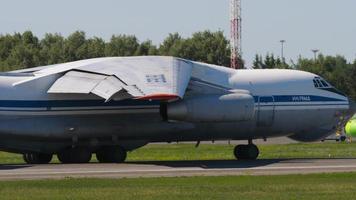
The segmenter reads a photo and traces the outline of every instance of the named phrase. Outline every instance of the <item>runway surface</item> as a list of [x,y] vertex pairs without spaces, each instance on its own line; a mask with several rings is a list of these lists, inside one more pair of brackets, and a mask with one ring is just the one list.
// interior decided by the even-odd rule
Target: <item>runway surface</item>
[[288,160],[272,160],[242,161],[229,160],[211,161],[173,161],[151,162],[134,162],[122,164],[100,164],[96,163],[88,164],[69,164],[65,165],[61,164],[37,165],[0,165],[0,180],[33,179],[53,179],[70,177],[77,178],[89,177],[94,178],[125,178],[148,177],[167,177],[190,176],[211,176],[244,175],[270,175],[293,174],[323,173],[330,172],[356,172],[356,159],[292,159]]

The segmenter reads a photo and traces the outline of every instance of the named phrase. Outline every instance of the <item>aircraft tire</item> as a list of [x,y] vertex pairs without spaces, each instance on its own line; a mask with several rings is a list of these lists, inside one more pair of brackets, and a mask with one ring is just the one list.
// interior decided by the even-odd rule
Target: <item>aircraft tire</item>
[[53,155],[51,154],[34,153],[33,153],[27,153],[23,154],[23,156],[24,161],[28,164],[47,164],[51,162]]
[[76,148],[67,149],[63,151],[58,153],[57,156],[60,162],[64,164],[79,163],[89,163],[92,157],[92,152],[85,148],[83,148],[78,147]]
[[234,154],[236,158],[236,159],[241,160],[256,160],[259,155],[259,150],[257,146],[253,144],[248,144],[250,145],[240,145],[236,146],[234,150]]
[[96,156],[97,160],[101,163],[122,163],[126,160],[127,154],[126,150],[119,146],[106,146],[108,147],[103,147],[96,152]]

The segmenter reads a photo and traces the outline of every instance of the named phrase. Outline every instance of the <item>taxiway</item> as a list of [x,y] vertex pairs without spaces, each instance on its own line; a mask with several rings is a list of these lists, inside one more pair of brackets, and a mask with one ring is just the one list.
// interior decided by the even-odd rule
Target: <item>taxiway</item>
[[268,160],[246,161],[225,160],[203,161],[163,161],[141,162],[132,162],[121,164],[101,164],[97,163],[83,164],[73,164],[25,165],[0,165],[0,180],[37,179],[56,179],[69,177],[78,178],[125,178],[148,177],[169,177],[192,176],[218,176],[241,175],[272,175],[295,174],[325,173],[338,172],[356,172],[356,159],[285,159],[281,160]]

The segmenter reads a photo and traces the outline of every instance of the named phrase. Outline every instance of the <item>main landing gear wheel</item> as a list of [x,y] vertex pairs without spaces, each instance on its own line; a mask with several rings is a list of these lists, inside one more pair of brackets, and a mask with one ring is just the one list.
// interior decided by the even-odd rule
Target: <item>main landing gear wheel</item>
[[126,160],[127,154],[126,150],[119,146],[106,146],[108,147],[103,147],[96,152],[96,156],[97,160],[101,163],[122,163]]
[[77,147],[75,148],[67,149],[57,154],[57,156],[60,162],[64,164],[73,163],[89,163],[92,157],[92,152],[85,148]]
[[27,153],[23,154],[23,156],[24,161],[28,164],[47,164],[51,162],[53,155],[51,154],[34,153],[33,153]]
[[253,144],[249,144],[247,145],[239,145],[235,147],[234,152],[235,157],[239,160],[256,160],[259,155],[259,150],[257,146]]

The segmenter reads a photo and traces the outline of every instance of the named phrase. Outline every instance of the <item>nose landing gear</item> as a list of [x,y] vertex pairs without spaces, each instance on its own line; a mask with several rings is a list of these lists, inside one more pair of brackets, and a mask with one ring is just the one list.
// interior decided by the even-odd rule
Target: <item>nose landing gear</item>
[[249,145],[240,145],[236,146],[234,150],[234,154],[236,158],[236,159],[241,160],[256,160],[259,155],[259,150],[257,146],[251,143],[247,144]]

